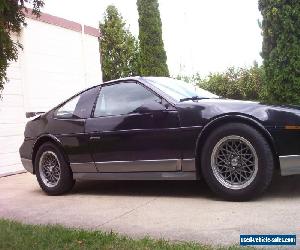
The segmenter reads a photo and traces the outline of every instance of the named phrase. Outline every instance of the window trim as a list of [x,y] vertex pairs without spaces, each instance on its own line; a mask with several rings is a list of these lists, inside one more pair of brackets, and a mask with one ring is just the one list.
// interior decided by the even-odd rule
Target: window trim
[[[55,107],[51,110],[52,112],[52,119],[57,120],[68,120],[70,121],[75,120],[73,121],[85,120],[91,117],[94,107],[95,106],[101,89],[101,85],[96,85],[98,86],[93,86],[87,89],[83,90],[76,94],[72,96],[66,100]],[[89,115],[89,117],[85,118],[77,118],[71,117],[73,118],[68,118],[60,117],[56,116],[58,110],[62,107],[68,102],[74,99],[80,95],[88,91],[97,88],[98,88],[98,90],[94,101],[93,106]]]
[[[167,103],[172,107],[174,108],[174,105],[172,104],[168,101],[162,96],[146,85],[139,81],[133,80],[129,79],[131,80],[120,80],[113,82],[108,82],[110,83],[100,85],[100,88],[94,104],[90,119],[91,118],[99,118],[112,117],[123,116],[136,115],[140,115],[140,113],[121,114],[115,115],[97,116],[95,116],[95,111],[99,96],[103,87],[110,86],[123,83],[134,83],[139,85],[149,91],[153,94],[161,99]],[[167,108],[166,110],[168,110]]]

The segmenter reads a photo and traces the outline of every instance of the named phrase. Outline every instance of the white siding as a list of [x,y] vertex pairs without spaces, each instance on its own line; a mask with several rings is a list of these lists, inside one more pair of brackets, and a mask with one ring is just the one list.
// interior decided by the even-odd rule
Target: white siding
[[95,37],[87,35],[83,35],[84,41],[84,49],[85,61],[86,81],[87,87],[95,85],[99,83],[99,78],[102,79],[102,72],[99,68],[100,60],[100,54],[95,55],[95,51],[99,51],[99,44],[98,39],[95,39]]
[[[34,20],[28,19],[28,26],[26,32],[24,32],[24,58],[26,59],[25,78],[27,89],[27,99],[26,111],[46,111],[73,95],[91,85],[87,80],[89,75],[93,75],[94,85],[101,82],[101,71],[98,44],[96,48],[94,43],[98,43],[98,38],[86,35],[82,35],[82,33]],[[85,50],[83,39],[87,38],[92,47]],[[87,71],[85,60],[93,63],[92,70]],[[89,54],[85,54],[85,51],[91,52]],[[35,36],[37,30],[39,35]]]
[[13,172],[22,169],[19,156],[18,150],[22,142],[25,124],[25,112],[46,111],[55,106],[67,98],[84,89],[92,85],[100,84],[102,80],[98,38],[96,37],[35,20],[27,18],[27,27],[22,30],[21,41],[25,49],[20,53],[18,62],[12,62],[7,72],[9,81],[5,86],[0,103],[0,175],[4,173]]
[[[0,101],[0,175],[4,173],[17,171],[22,169],[20,160],[18,150],[23,138],[24,127],[25,123],[24,108],[24,97],[23,93],[21,61],[22,61],[22,52],[20,51],[19,61],[15,62],[11,62],[9,67],[7,73],[9,80],[6,84],[4,89],[2,93],[2,98]],[[14,37],[15,41],[18,38]]]

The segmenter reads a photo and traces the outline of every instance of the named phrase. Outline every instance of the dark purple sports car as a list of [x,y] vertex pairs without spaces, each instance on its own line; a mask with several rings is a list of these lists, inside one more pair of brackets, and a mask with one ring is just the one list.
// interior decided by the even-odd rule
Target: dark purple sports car
[[263,192],[270,184],[274,170],[280,169],[282,175],[300,174],[300,108],[293,106],[274,106],[248,101],[241,101],[224,99],[190,84],[169,78],[155,77],[133,77],[108,82],[88,89],[76,95],[44,114],[40,115],[28,122],[25,131],[25,138],[20,150],[21,159],[26,170],[36,175],[41,188],[48,194],[53,195],[62,194],[72,189],[76,179],[111,180],[196,180],[203,178],[214,192],[227,200],[247,200]]

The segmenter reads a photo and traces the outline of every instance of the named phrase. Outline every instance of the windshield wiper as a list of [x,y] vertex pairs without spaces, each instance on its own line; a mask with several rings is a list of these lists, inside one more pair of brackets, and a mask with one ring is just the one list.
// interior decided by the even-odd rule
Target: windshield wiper
[[195,100],[210,99],[210,98],[205,97],[193,96],[191,97],[189,97],[180,99],[180,102],[189,101],[190,100],[194,101]]

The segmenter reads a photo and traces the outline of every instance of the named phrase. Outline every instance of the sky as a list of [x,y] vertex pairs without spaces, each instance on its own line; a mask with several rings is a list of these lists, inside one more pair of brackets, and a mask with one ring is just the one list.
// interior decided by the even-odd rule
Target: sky
[[[168,59],[167,63],[172,76],[183,75],[191,75],[197,72],[204,76],[208,75],[211,72],[217,72],[222,71],[231,66],[235,66],[240,67],[251,66],[255,60],[260,64],[262,60],[260,56],[262,41],[261,32],[258,23],[261,19],[257,0],[186,0],[182,1],[176,0],[159,0],[159,6],[161,15],[163,32],[163,38]],[[138,16],[136,4],[136,0],[45,0],[45,6],[42,11],[54,15],[95,27],[98,27],[99,21],[102,20],[104,11],[109,4],[113,4],[117,7],[124,18],[131,32],[138,38]]]

